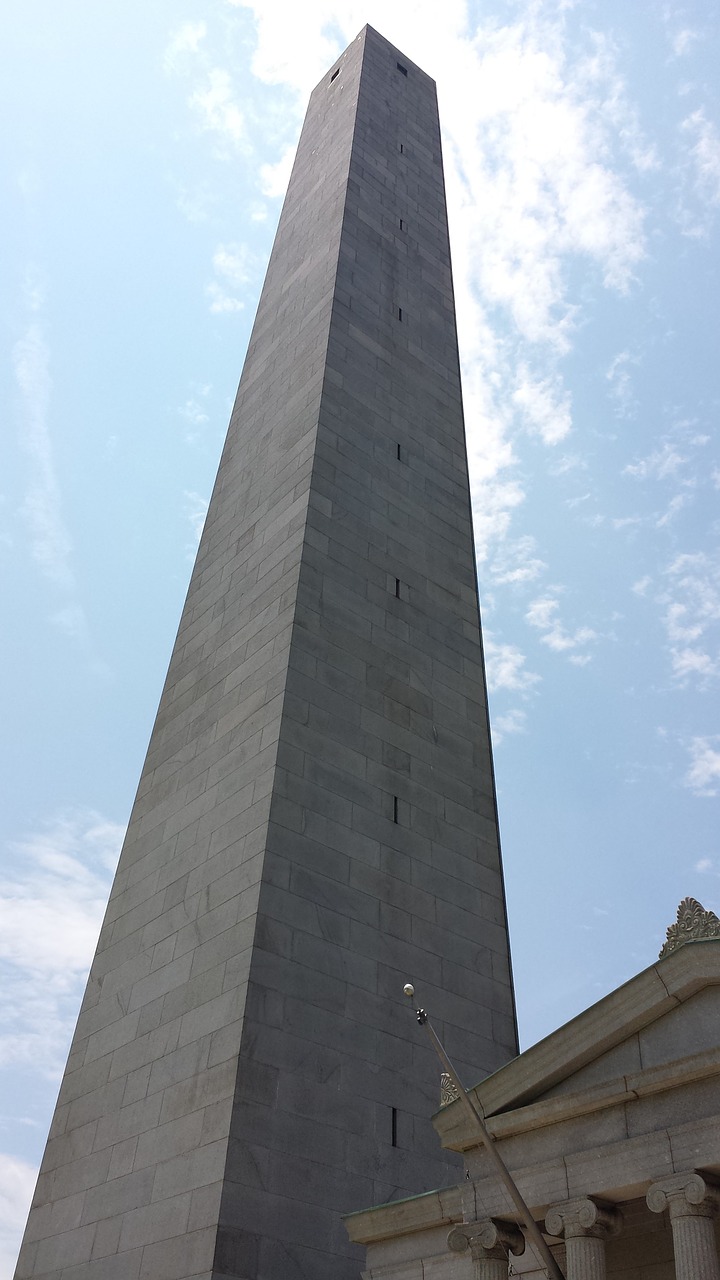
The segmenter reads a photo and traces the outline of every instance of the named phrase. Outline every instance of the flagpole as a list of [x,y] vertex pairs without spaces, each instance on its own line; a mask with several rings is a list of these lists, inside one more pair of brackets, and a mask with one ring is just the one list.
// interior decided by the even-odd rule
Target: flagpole
[[[473,1124],[477,1129],[500,1178],[519,1214],[528,1239],[538,1256],[540,1262],[550,1280],[566,1280],[562,1272],[498,1150],[486,1126],[481,1110],[462,1085],[456,1070],[447,1054],[424,1009],[418,1007],[415,1011],[418,1023],[425,1028],[445,1070],[455,1085],[460,1101]],[[404,995],[412,1000],[415,994],[413,984],[407,983],[404,988]]]

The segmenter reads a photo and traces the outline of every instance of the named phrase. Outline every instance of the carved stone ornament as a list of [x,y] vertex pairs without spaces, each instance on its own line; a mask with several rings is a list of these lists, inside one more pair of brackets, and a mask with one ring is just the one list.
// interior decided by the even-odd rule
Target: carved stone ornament
[[506,1258],[509,1252],[518,1257],[525,1251],[525,1238],[521,1230],[514,1222],[497,1219],[489,1219],[484,1221],[463,1224],[450,1230],[447,1239],[448,1248],[453,1252],[461,1253],[468,1250]]
[[683,944],[690,941],[720,938],[720,919],[711,911],[706,911],[698,901],[689,896],[681,901],[678,908],[677,921],[668,928],[666,941],[658,957],[663,958]]
[[547,1212],[545,1220],[546,1230],[553,1236],[567,1239],[587,1236],[601,1238],[618,1234],[622,1225],[622,1216],[614,1206],[599,1203],[589,1197],[576,1199],[550,1207]]
[[459,1092],[449,1073],[442,1071],[440,1079],[440,1108],[448,1105],[460,1097]]

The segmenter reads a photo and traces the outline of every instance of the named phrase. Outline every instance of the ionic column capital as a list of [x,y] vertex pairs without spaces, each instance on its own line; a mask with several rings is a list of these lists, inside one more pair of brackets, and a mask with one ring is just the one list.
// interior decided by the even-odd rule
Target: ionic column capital
[[447,1239],[449,1249],[454,1252],[463,1252],[470,1250],[474,1258],[481,1260],[501,1260],[507,1262],[508,1250],[516,1256],[522,1254],[525,1248],[525,1239],[522,1232],[514,1222],[497,1219],[487,1219],[457,1226],[449,1232]]
[[610,1206],[600,1204],[588,1197],[571,1200],[548,1208],[545,1221],[546,1229],[550,1235],[567,1239],[586,1237],[604,1239],[619,1232],[622,1221],[620,1212]]
[[672,1228],[675,1268],[677,1280],[720,1280],[720,1263],[718,1259],[713,1220],[720,1206],[720,1188],[695,1170],[666,1178],[651,1185],[645,1198],[651,1211],[658,1213],[668,1209]]
[[720,1209],[720,1188],[696,1171],[686,1173],[676,1174],[652,1184],[646,1193],[646,1202],[652,1212],[661,1213],[668,1208],[671,1220],[684,1217],[696,1217],[713,1218]]

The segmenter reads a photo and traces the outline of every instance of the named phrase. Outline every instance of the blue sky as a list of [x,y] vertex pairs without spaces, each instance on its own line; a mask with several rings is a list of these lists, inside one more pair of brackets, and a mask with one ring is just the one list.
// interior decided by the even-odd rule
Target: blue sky
[[6,19],[0,99],[12,126],[2,138],[0,561],[4,577],[3,804],[0,835],[0,1278],[9,1277],[114,864],[143,761],[308,92],[367,20],[438,79],[502,832],[521,1035],[525,1047],[653,961],[681,898],[689,893],[720,913],[718,676],[720,672],[718,233],[720,226],[720,16],[712,0],[577,1],[369,0],[365,3],[214,0],[115,6],[29,0]]

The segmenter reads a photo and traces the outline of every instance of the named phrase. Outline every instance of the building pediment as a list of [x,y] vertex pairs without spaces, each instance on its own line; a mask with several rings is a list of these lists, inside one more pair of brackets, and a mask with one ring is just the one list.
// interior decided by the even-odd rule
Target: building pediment
[[[717,1028],[720,1023],[720,939],[714,938],[683,944],[473,1088],[473,1092],[497,1136],[551,1124],[574,1115],[579,1116],[720,1074],[720,1053]],[[461,1151],[476,1145],[478,1140],[457,1101],[442,1108],[433,1119],[442,1144]]]

